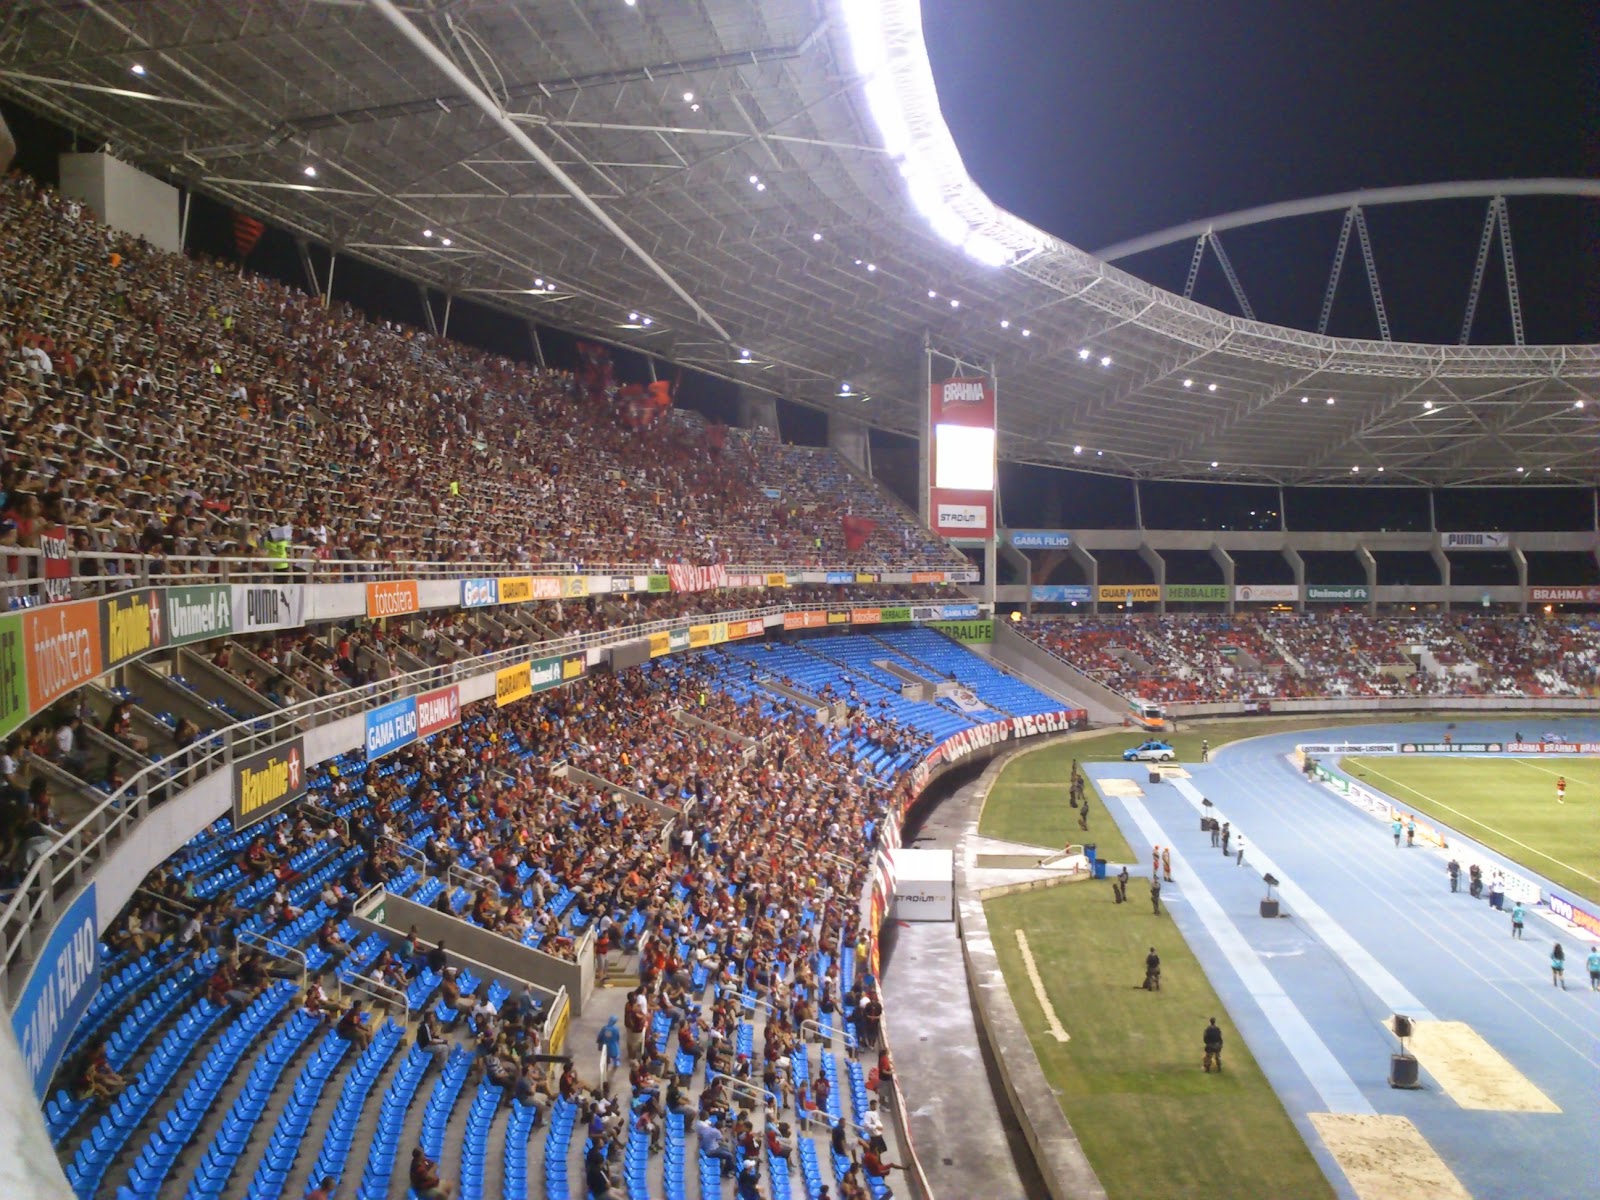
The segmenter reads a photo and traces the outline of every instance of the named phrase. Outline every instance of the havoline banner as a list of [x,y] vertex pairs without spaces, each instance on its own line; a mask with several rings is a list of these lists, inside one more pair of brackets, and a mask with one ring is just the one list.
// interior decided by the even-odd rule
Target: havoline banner
[[303,738],[297,737],[235,762],[233,766],[233,826],[236,831],[261,820],[303,795],[306,790]]

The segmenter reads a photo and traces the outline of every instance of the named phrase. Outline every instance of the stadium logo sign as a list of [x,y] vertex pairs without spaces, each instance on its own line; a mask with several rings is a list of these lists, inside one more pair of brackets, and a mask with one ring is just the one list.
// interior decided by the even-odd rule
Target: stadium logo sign
[[984,532],[988,530],[989,518],[987,506],[979,504],[959,504],[941,503],[936,506],[936,528],[941,531],[957,531]]
[[959,405],[980,405],[986,402],[987,385],[981,380],[954,379],[943,382],[940,386],[941,407],[949,407]]
[[306,789],[303,738],[296,738],[233,763],[234,797],[233,825],[236,830],[261,820],[304,794]]
[[1441,534],[1442,547],[1447,550],[1500,550],[1510,548],[1510,535],[1502,532],[1448,532]]

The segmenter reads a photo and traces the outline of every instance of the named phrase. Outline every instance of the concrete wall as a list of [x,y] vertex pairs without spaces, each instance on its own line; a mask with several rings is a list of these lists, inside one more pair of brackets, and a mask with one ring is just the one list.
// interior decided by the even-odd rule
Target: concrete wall
[[1127,710],[1126,701],[1116,693],[1053,655],[1011,628],[1008,622],[996,620],[993,656],[997,662],[1007,665],[1026,668],[1041,675],[1087,711],[1091,721],[1102,723],[1119,723]]
[[552,992],[565,987],[575,1014],[581,1016],[594,984],[593,956],[580,953],[575,963],[521,945],[482,927],[442,913],[391,893],[367,917],[396,936],[405,936],[414,926],[423,940],[431,944],[445,943],[448,951],[456,951],[467,958]]
[[175,253],[180,251],[180,223],[178,190],[104,153],[62,154],[59,160],[61,194],[82,201],[112,228],[144,238],[161,250]]

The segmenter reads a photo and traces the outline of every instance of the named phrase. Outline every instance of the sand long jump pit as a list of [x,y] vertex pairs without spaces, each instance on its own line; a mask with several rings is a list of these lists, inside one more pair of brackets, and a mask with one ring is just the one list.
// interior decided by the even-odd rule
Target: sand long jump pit
[[1560,1114],[1561,1109],[1470,1026],[1460,1021],[1414,1020],[1408,1048],[1445,1094],[1466,1110]]
[[1309,1118],[1321,1138],[1361,1200],[1473,1200],[1468,1192],[1407,1117],[1386,1114],[1310,1113]]

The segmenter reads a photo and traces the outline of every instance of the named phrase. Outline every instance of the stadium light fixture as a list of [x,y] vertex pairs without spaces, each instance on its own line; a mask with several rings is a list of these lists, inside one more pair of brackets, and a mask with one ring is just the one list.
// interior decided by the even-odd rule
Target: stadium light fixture
[[1187,378],[1182,381],[1182,385],[1185,389],[1192,388],[1194,382],[1192,378]]
[[1100,357],[1100,365],[1104,368],[1108,368],[1112,365],[1113,359],[1108,355]]
[[938,97],[923,37],[920,0],[843,0],[842,11],[853,60],[871,116],[888,154],[899,163],[914,206],[940,237],[983,265],[1000,266],[1043,245],[1044,236],[1017,218],[997,208],[970,177],[939,108]]
[[1384,473],[1385,468],[1381,465],[1377,467],[1377,473]]
[[1336,403],[1335,398],[1330,396],[1326,400],[1326,405],[1331,406]]
[[933,299],[937,297],[937,292],[932,289],[928,289],[927,295],[929,299]]
[[1434,402],[1431,400],[1425,400],[1423,403],[1423,409],[1431,411],[1434,407]]
[[877,270],[875,263],[868,262],[866,265],[866,269],[870,274]]
[[1000,326],[1003,330],[1005,329],[1009,329],[1010,325],[1009,319],[1002,319],[1000,322]]
[[1574,401],[1574,407],[1581,410],[1585,408],[1586,402],[1584,398],[1580,397]]
[[1073,449],[1073,453],[1077,455],[1081,454],[1083,447],[1080,445],[1074,445]]
[[846,396],[850,395],[852,390],[849,382],[845,381],[841,383],[839,395]]
[[541,289],[544,287],[545,283],[544,279],[540,278],[536,278],[534,282],[534,287],[537,289]]
[[637,323],[639,320],[639,315],[636,311],[628,313],[628,320],[632,323]]
[[441,244],[446,247],[452,246],[452,239],[448,237],[441,238]]
[[1524,469],[1522,466],[1518,466],[1514,471],[1519,475],[1524,473]]
[[624,0],[625,6],[632,8],[636,6],[638,0]]
[[1090,356],[1090,350],[1086,348],[1081,348],[1078,352],[1078,356],[1080,360],[1087,360]]
[[1023,337],[1026,338],[1031,337],[1031,329],[1025,328],[1021,332]]
[[683,101],[686,103],[693,103],[696,95],[691,91],[685,91],[683,94]]
[[1309,404],[1309,396],[1302,396],[1299,401],[1303,404]]
[[432,238],[434,234],[431,228],[425,228],[422,232],[422,236],[425,238]]
[[1218,460],[1212,460],[1210,464],[1211,468],[1216,469],[1219,465]]
[[1097,450],[1096,453],[1097,457],[1104,457],[1104,450]]
[[960,306],[960,300],[953,298],[949,302],[951,309],[958,309]]
[[822,234],[819,232],[813,232],[812,237],[812,242],[820,242],[822,239]]
[[130,68],[132,74],[142,77],[146,74],[146,69],[141,63],[135,63]]
[[303,169],[303,174],[309,178],[315,178],[317,175],[317,168],[313,165],[308,164]]
[[756,185],[760,182],[758,175],[752,174],[748,177],[750,185]]
[[1360,465],[1353,465],[1351,469],[1352,473],[1359,473],[1360,469]]
[[746,348],[740,349],[740,361],[748,363],[751,359],[751,352]]
[[648,327],[648,326],[652,325],[653,321],[648,315],[641,318],[641,325]]
[[763,192],[767,189],[765,183],[758,183],[756,186],[756,190],[759,192]]
[[1543,469],[1545,473],[1550,473],[1553,469],[1549,466],[1545,466]]
[[1218,389],[1218,385],[1214,382],[1207,384],[1207,392],[1215,393]]

